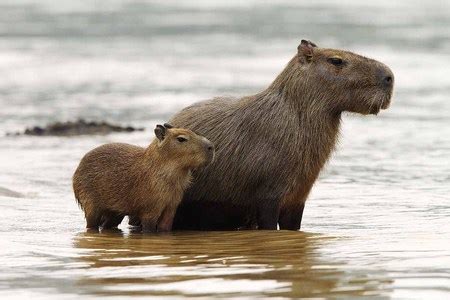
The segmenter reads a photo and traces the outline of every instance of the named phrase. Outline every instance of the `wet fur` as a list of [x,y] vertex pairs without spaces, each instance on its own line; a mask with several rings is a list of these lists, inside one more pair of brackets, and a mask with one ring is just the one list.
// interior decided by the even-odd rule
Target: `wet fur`
[[[129,215],[140,223],[145,231],[166,231],[171,230],[174,213],[182,198],[184,192],[191,182],[191,171],[210,160],[204,145],[210,145],[209,141],[206,143],[204,138],[196,135],[190,131],[179,129],[169,129],[163,141],[156,139],[147,148],[121,143],[113,143],[100,146],[89,152],[84,156],[73,176],[73,187],[76,199],[79,205],[85,213],[87,228],[93,229],[118,227],[125,215]],[[180,150],[180,146],[171,141],[181,134],[190,137],[190,144]]]
[[[242,227],[266,229],[276,229],[278,223],[281,229],[299,230],[305,201],[317,177],[333,151],[338,138],[342,112],[347,111],[364,114],[377,114],[381,108],[387,108],[392,92],[392,87],[386,88],[379,81],[384,76],[393,76],[389,68],[381,63],[347,51],[317,48],[311,43],[303,50],[303,40],[297,53],[271,85],[265,90],[257,94],[240,98],[221,97],[198,103],[184,109],[172,118],[171,123],[191,129],[211,140],[216,146],[216,161],[205,169],[194,174],[195,182],[187,191],[175,218],[175,227],[181,229],[224,230]],[[346,66],[336,67],[326,60],[333,56],[339,56],[346,62]]]

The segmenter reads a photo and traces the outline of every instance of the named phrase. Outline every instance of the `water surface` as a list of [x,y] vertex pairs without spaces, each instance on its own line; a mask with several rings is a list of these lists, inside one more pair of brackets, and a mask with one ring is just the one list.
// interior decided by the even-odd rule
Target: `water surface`
[[[380,298],[448,298],[450,294],[450,118],[450,22],[448,1],[315,1],[311,3],[299,1],[225,1],[107,1],[56,1],[17,0],[0,2],[0,244],[0,298],[68,299],[80,297],[130,296],[255,297],[326,297],[357,298],[370,295]],[[166,121],[174,112],[191,103],[217,95],[244,95],[258,92],[270,83],[294,54],[301,38],[309,38],[320,46],[344,48],[381,60],[392,68],[397,79],[393,107],[377,116],[345,115],[338,149],[311,193],[305,211],[301,232],[191,232],[144,236],[133,232],[123,223],[118,232],[85,233],[83,215],[76,205],[71,188],[71,176],[83,153],[103,143],[117,141],[146,145],[153,138],[152,129],[156,123]],[[80,117],[146,127],[148,131],[104,136],[62,137],[5,137],[6,133],[49,122],[71,120]]]

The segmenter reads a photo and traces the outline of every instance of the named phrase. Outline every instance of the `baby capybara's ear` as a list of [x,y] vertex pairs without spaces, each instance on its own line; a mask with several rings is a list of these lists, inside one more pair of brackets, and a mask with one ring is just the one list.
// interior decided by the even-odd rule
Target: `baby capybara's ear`
[[157,138],[161,141],[163,141],[165,137],[166,133],[166,128],[163,126],[158,124],[155,129],[154,131]]
[[164,127],[168,129],[170,129],[174,127],[172,125],[168,123],[164,123]]
[[298,49],[298,57],[300,61],[300,62],[304,63],[305,62],[309,62],[311,61],[313,56],[314,50],[315,49],[312,49],[317,47],[316,44],[308,40],[302,40],[300,44],[297,49]]

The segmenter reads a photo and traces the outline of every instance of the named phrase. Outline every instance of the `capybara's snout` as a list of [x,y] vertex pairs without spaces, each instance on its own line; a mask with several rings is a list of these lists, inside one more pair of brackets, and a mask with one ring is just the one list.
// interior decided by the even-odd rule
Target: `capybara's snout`
[[377,71],[377,77],[378,81],[382,88],[383,88],[389,92],[393,89],[394,83],[394,75],[390,68],[383,64],[380,65]]
[[391,69],[387,66],[381,63],[380,62],[377,71],[376,78],[378,82],[378,84],[384,92],[384,96],[382,97],[381,102],[380,109],[386,109],[390,106],[391,98],[393,93],[394,85],[394,75]]

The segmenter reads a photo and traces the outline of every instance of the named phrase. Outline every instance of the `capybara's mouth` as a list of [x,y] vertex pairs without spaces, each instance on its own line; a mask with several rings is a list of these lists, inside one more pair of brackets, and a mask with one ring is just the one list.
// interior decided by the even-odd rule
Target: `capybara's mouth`
[[370,109],[369,114],[376,115],[378,114],[381,108],[380,106],[374,106]]
[[391,101],[390,96],[389,98],[383,101],[381,107],[382,110],[384,110],[388,108],[389,108]]
[[211,154],[211,152],[207,154],[206,158],[203,164],[202,163],[202,167],[205,167],[209,165],[214,162],[215,157],[215,153],[214,150]]
[[373,105],[370,109],[369,114],[378,115],[378,114],[381,110],[385,110],[386,109],[390,106],[390,101],[388,100],[384,100],[386,101],[383,101],[377,105]]
[[371,113],[376,114],[378,114],[380,110],[385,110],[390,107],[391,102],[391,98],[392,94],[391,93],[387,93],[385,96],[385,97],[382,98],[380,103],[379,106],[374,108]]
[[211,153],[213,154],[210,154],[206,163],[206,165],[208,165],[212,163],[213,161],[214,163],[215,156],[215,152]]

